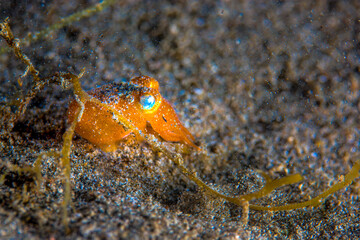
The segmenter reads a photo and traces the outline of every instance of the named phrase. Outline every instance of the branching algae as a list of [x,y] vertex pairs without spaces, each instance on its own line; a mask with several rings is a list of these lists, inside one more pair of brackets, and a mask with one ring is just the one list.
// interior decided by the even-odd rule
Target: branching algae
[[[107,120],[118,127],[123,134],[123,137],[130,132],[140,139],[144,140],[156,151],[160,152],[174,163],[186,177],[195,182],[204,193],[209,195],[214,198],[223,199],[242,207],[243,209],[243,220],[246,224],[248,217],[249,209],[265,211],[276,211],[289,210],[311,206],[313,207],[322,203],[326,197],[337,191],[350,185],[354,179],[359,178],[360,164],[360,160],[357,160],[349,173],[344,176],[341,181],[335,184],[319,195],[310,200],[298,203],[294,203],[278,206],[262,206],[251,204],[250,201],[261,198],[270,194],[274,189],[301,181],[303,179],[300,174],[296,174],[277,179],[272,179],[265,172],[260,172],[266,181],[265,186],[256,192],[238,196],[231,196],[225,195],[213,189],[209,186],[183,165],[184,161],[181,154],[170,151],[154,134],[148,134],[144,129],[144,125],[149,119],[141,117],[136,121],[144,121],[140,125],[128,114],[123,110],[125,109],[105,101],[101,101],[100,96],[94,92],[88,94],[81,88],[80,79],[84,75],[84,70],[78,75],[70,73],[59,72],[44,78],[39,78],[39,73],[35,68],[28,57],[22,51],[20,47],[20,41],[14,37],[10,28],[8,18],[0,26],[0,35],[14,52],[16,57],[26,64],[27,68],[22,76],[29,74],[33,77],[33,86],[28,95],[17,103],[18,110],[11,117],[8,121],[13,124],[26,110],[28,104],[32,98],[48,84],[55,84],[60,85],[64,88],[71,88],[75,97],[75,101],[70,108],[70,115],[71,123],[63,135],[63,145],[61,151],[48,152],[39,155],[34,164],[34,167],[29,167],[25,169],[12,165],[12,169],[16,171],[33,171],[37,176],[38,183],[41,181],[41,163],[44,158],[51,157],[56,157],[60,159],[64,174],[64,180],[63,219],[64,226],[67,226],[68,216],[68,207],[71,202],[71,194],[70,175],[71,171],[70,158],[72,139],[76,129],[81,132],[81,124],[85,121],[90,110],[85,105],[92,106],[94,111],[101,111],[109,116]],[[165,140],[176,141],[190,145],[196,148],[198,147],[194,145],[192,136],[180,122],[175,126],[181,129],[179,137],[171,138],[170,133],[166,134],[160,134]],[[153,99],[148,98],[140,100],[145,104],[145,109],[149,106],[153,107]],[[105,140],[96,144],[104,149],[109,151],[114,150],[112,144],[116,141],[110,143],[110,150],[101,144],[107,143]],[[134,89],[143,87],[140,82],[135,79],[131,84]],[[153,90],[151,86],[147,86],[149,94]],[[4,174],[0,180],[4,181]],[[153,126],[154,130],[159,133],[160,130],[157,131]],[[87,138],[85,134],[80,134]],[[127,104],[123,102],[120,104]],[[164,118],[163,121],[168,120]]]

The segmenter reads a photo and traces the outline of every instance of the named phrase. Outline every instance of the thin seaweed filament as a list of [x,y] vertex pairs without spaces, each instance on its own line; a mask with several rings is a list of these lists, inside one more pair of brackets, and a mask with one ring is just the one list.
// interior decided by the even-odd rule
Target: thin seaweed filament
[[[250,204],[250,201],[261,198],[268,195],[274,190],[280,187],[298,182],[304,179],[298,174],[288,176],[278,179],[271,179],[266,173],[260,172],[266,181],[264,188],[256,192],[238,196],[230,196],[220,193],[209,186],[183,165],[184,159],[179,153],[172,152],[161,143],[152,137],[144,134],[131,123],[122,113],[97,99],[88,95],[82,88],[80,82],[80,78],[84,75],[84,70],[78,75],[70,73],[55,73],[49,77],[43,78],[39,78],[39,73],[35,68],[28,57],[21,51],[20,45],[20,41],[14,37],[9,26],[9,21],[7,18],[0,26],[0,35],[4,38],[8,45],[14,52],[16,57],[26,64],[27,67],[23,75],[24,76],[30,73],[34,80],[34,85],[27,96],[18,103],[18,110],[9,121],[14,123],[25,111],[30,100],[46,85],[53,83],[63,86],[68,86],[72,85],[73,92],[76,100],[81,106],[74,116],[76,120],[72,122],[63,135],[63,145],[61,151],[44,153],[39,155],[34,164],[34,170],[36,173],[39,181],[41,181],[41,162],[44,157],[59,157],[64,171],[64,183],[65,189],[63,204],[63,222],[66,227],[68,223],[68,214],[67,209],[71,201],[71,190],[70,177],[71,171],[70,156],[73,136],[76,124],[81,119],[85,104],[89,101],[94,103],[103,108],[113,115],[115,120],[126,128],[131,129],[135,135],[146,140],[153,149],[162,153],[175,164],[186,177],[197,184],[205,193],[211,196],[231,202],[244,208],[243,222],[247,221],[247,214],[250,209],[265,211],[278,211],[317,206],[327,197],[337,191],[350,185],[354,180],[360,176],[360,160],[357,160],[349,173],[345,175],[343,180],[335,184],[327,190],[312,199],[303,202],[277,206],[262,206]],[[25,169],[16,168],[18,172]]]

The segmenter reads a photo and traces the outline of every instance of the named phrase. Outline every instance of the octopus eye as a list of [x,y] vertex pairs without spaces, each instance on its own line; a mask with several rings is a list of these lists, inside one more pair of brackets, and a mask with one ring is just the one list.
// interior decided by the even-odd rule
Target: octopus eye
[[143,109],[146,110],[151,110],[155,105],[155,100],[154,96],[149,94],[146,94],[140,97],[140,103]]

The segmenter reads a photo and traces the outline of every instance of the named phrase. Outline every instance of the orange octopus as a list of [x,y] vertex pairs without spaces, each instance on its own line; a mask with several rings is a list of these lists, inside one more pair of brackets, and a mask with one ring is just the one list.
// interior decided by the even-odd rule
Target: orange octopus
[[[175,111],[169,102],[160,95],[158,82],[153,78],[146,76],[140,76],[132,79],[129,83],[109,84],[92,90],[88,92],[89,95],[98,99],[104,103],[118,111],[127,119],[139,130],[147,134],[153,134],[157,137],[161,137],[164,141],[179,142],[193,147],[198,150],[200,148],[195,145],[193,136],[183,125],[179,119]],[[118,144],[132,132],[132,129],[126,129],[120,124],[113,119],[113,115],[105,109],[93,102],[88,101],[85,106],[81,120],[76,125],[75,132],[79,135],[107,152],[113,152],[118,148]],[[74,119],[74,116],[80,105],[75,100],[70,103],[68,114],[68,118],[71,123]]]

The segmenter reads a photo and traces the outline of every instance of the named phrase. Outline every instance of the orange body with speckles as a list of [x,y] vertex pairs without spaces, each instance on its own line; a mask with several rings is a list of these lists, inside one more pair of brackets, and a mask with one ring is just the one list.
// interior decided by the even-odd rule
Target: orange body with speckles
[[[158,135],[166,141],[179,142],[186,144],[198,149],[194,142],[194,138],[188,130],[183,125],[180,121],[175,111],[169,102],[160,95],[158,82],[150,77],[145,76],[132,79],[130,83],[114,84],[106,85],[88,92],[91,96],[96,98],[110,106],[121,114],[133,124],[139,130],[145,133],[152,133]],[[85,104],[85,108],[81,120],[76,124],[75,132],[92,143],[98,146],[103,150],[108,152],[115,151],[119,143],[132,132],[132,129],[125,130],[121,124],[114,120],[112,114],[95,103],[89,101]],[[79,107],[78,103],[74,100],[70,104],[68,112],[68,118],[71,123],[74,119],[74,115]],[[152,96],[155,102],[151,108],[147,109],[141,104],[141,97],[145,95]]]

